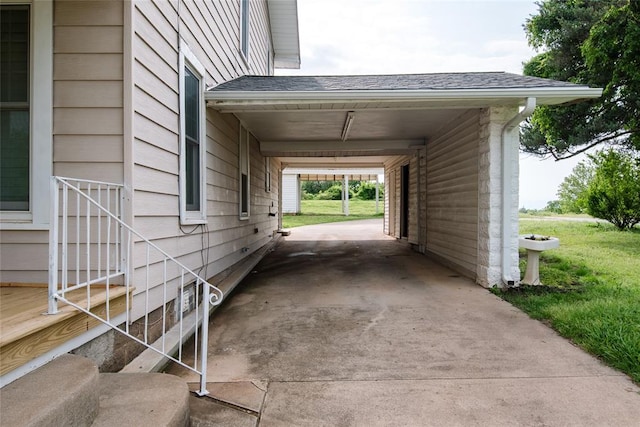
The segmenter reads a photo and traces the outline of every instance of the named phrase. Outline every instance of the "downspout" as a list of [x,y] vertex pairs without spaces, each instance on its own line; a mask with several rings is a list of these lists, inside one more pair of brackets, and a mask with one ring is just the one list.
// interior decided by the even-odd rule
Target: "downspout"
[[502,261],[502,280],[504,285],[508,286],[512,286],[516,283],[511,273],[512,267],[510,252],[511,223],[507,220],[511,217],[512,185],[512,178],[513,171],[512,167],[514,160],[511,154],[512,151],[506,141],[506,137],[507,133],[519,125],[524,120],[532,114],[536,106],[536,98],[527,96],[524,108],[505,124],[501,133],[502,155]]

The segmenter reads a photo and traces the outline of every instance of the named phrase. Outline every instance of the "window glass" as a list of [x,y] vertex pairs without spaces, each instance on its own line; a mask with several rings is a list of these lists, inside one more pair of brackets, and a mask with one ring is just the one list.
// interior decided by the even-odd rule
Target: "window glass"
[[200,97],[199,90],[200,84],[199,80],[188,67],[185,67],[185,93],[184,97],[185,143],[185,160],[186,164],[185,168],[186,192],[186,211],[200,211],[200,183],[201,179],[200,162]]
[[30,151],[29,72],[29,20],[29,6],[3,5],[0,9],[0,210],[29,211]]

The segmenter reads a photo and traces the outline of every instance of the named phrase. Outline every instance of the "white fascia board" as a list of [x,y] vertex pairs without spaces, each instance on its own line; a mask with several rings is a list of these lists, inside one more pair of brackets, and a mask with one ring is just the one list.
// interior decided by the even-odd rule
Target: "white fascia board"
[[274,68],[300,69],[300,56],[299,27],[297,5],[297,0],[267,0],[267,4],[274,56]]
[[473,100],[485,99],[489,100],[506,99],[516,100],[523,104],[528,97],[551,99],[576,100],[601,97],[602,88],[576,87],[552,87],[546,88],[471,89],[428,90],[356,90],[334,91],[209,91],[205,93],[205,99],[214,107],[222,108],[226,106],[249,105],[269,105],[300,102],[307,103],[334,101],[338,102],[377,101],[385,102],[396,101]]

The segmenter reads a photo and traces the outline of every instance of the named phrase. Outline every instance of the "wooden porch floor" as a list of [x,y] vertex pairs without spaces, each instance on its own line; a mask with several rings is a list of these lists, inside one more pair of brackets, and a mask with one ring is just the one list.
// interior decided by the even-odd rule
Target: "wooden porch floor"
[[[5,374],[67,341],[82,334],[101,322],[67,304],[59,303],[59,313],[55,315],[46,315],[48,304],[48,289],[46,284],[0,283],[0,376]],[[126,308],[126,289],[122,286],[109,286],[109,306],[110,316],[114,317],[124,312]],[[104,318],[107,308],[107,294],[105,285],[92,285],[90,309],[92,313]],[[87,306],[87,290],[78,290],[67,294],[67,298],[83,307]]]

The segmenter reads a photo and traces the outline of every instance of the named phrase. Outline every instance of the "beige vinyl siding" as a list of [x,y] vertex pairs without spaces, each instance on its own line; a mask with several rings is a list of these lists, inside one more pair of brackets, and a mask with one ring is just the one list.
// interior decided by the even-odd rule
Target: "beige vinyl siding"
[[478,156],[479,116],[477,111],[470,111],[463,115],[438,137],[428,142],[426,149],[426,223],[427,251],[438,256],[460,268],[466,273],[474,277],[477,263],[478,227]]
[[[207,224],[180,226],[179,193],[180,136],[179,131],[179,75],[180,37],[205,69],[205,84],[210,87],[249,72],[239,52],[239,2],[208,2],[147,0],[133,4],[133,176],[132,180],[134,228],[189,267],[208,278],[235,264],[268,242],[277,228],[277,217],[268,216],[270,210],[277,212],[278,198],[277,162],[272,159],[272,175],[271,192],[266,192],[264,182],[264,161],[255,138],[250,138],[250,218],[244,221],[239,220],[238,139],[241,125],[235,116],[206,109],[206,137],[202,145],[206,150],[206,200]],[[250,51],[251,73],[266,72],[267,52],[269,40],[266,2],[251,2],[251,39]],[[145,257],[144,245],[136,242],[134,250],[134,282],[142,280]],[[151,284],[159,284],[162,264],[157,256],[151,259]],[[159,305],[159,292],[151,291],[151,310]],[[134,316],[142,314],[142,306],[134,303]]]
[[[56,175],[123,183],[123,23],[124,1],[54,1],[53,56],[53,172]],[[3,282],[25,282],[46,283],[48,264],[48,231],[14,231],[4,230],[0,232],[1,249],[0,256]]]
[[418,160],[417,156],[399,156],[394,158],[385,164],[385,221],[384,232],[397,238],[401,238],[401,213],[402,205],[401,201],[402,193],[402,166],[409,165],[409,194],[408,207],[409,211],[408,220],[407,238],[410,243],[418,244],[418,166]]

